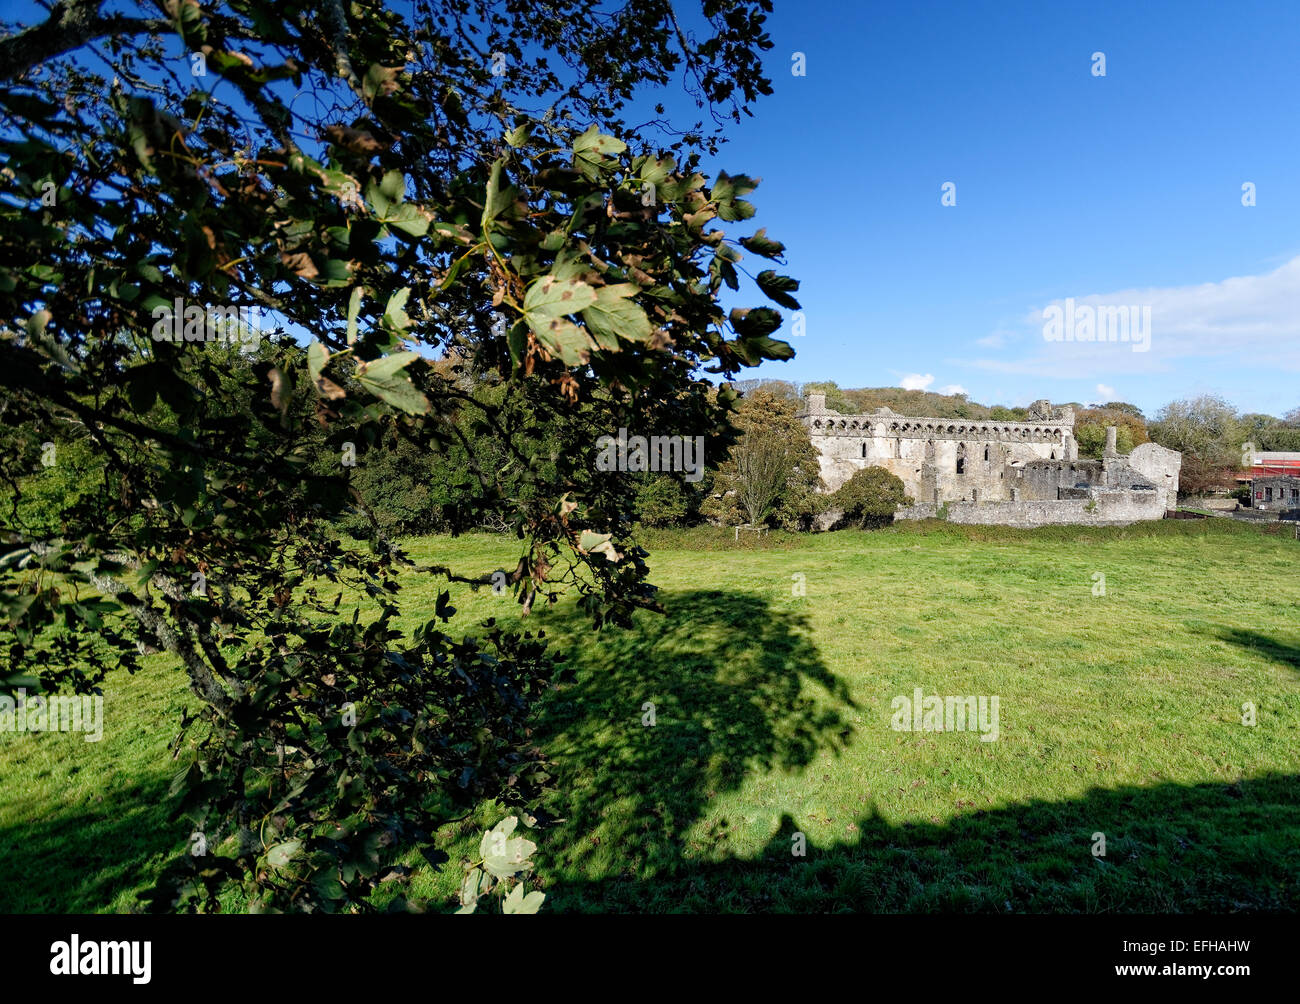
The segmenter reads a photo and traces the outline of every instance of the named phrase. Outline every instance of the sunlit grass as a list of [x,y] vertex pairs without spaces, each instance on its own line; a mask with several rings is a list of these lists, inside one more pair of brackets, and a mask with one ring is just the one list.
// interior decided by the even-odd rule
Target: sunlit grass
[[[881,531],[734,540],[711,529],[653,535],[650,562],[667,614],[638,613],[634,631],[591,631],[569,600],[534,612],[527,627],[545,629],[579,672],[541,708],[538,737],[556,765],[558,783],[545,808],[560,822],[532,833],[548,910],[909,910],[913,909],[1150,910],[1295,909],[1300,868],[1300,578],[1295,571],[1300,542],[1225,521],[1168,521],[1130,529],[1016,531],[928,524]],[[187,835],[163,823],[161,800],[169,775],[166,747],[188,695],[181,679],[152,660],[149,670],[110,691],[105,741],[86,745],[79,736],[0,737],[0,852],[38,877],[0,893],[4,909],[121,909]],[[890,728],[891,700],[920,686],[926,695],[998,695],[1000,739],[985,743],[973,732],[898,732]],[[506,537],[413,540],[412,556],[475,574],[513,566],[518,544]],[[450,902],[457,879],[456,853],[467,852],[479,828],[508,810],[489,806],[448,831],[454,859],[441,876],[420,878],[420,891]],[[471,633],[484,618],[518,619],[514,598],[455,585],[456,629]],[[407,629],[428,618],[444,581],[409,575],[403,597]],[[791,855],[795,832],[806,835],[807,856]],[[1107,857],[1091,854],[1096,832],[1105,833]],[[1256,708],[1256,727],[1241,724],[1246,701]],[[655,704],[655,725],[642,725],[647,701]]]

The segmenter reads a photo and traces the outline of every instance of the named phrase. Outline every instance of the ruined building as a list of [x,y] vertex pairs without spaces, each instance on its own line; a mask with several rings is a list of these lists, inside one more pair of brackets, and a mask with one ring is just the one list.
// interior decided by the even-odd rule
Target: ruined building
[[948,519],[956,522],[1037,525],[1052,523],[1126,524],[1144,519],[1157,519],[1176,506],[1181,454],[1152,443],[1141,444],[1126,456],[1116,452],[1116,428],[1108,428],[1105,453],[1101,460],[1080,459],[1074,433],[1074,415],[1071,406],[1054,407],[1044,399],[1031,404],[1027,421],[948,419],[902,416],[885,407],[864,415],[844,415],[825,409],[825,395],[811,394],[800,416],[819,452],[822,478],[828,492],[836,490],[858,470],[871,466],[884,467],[900,478],[916,505],[899,513],[897,518],[918,518],[937,514],[941,506]]

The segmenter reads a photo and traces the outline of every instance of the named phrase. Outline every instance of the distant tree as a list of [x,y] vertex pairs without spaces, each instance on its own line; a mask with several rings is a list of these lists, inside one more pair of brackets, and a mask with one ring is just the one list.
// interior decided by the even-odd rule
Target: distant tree
[[1145,424],[1145,419],[1143,411],[1135,405],[1125,402],[1109,402],[1099,406],[1102,411],[1123,413],[1144,421]]
[[1117,427],[1117,451],[1122,454],[1128,454],[1136,446],[1149,441],[1147,426],[1139,410],[1133,406],[1120,403],[1118,407],[1108,406],[1075,410],[1075,436],[1081,457],[1100,458],[1104,451],[1107,426]]
[[1259,449],[1267,451],[1300,452],[1300,427],[1294,427],[1278,423],[1278,425],[1262,430],[1255,442]]
[[634,504],[637,519],[645,526],[654,527],[681,526],[691,521],[699,505],[699,493],[689,484],[663,473],[646,472],[635,476],[637,482]]
[[1241,467],[1242,448],[1246,440],[1246,431],[1234,407],[1221,397],[1207,394],[1168,403],[1158,413],[1156,419],[1149,427],[1152,440],[1167,448],[1183,453],[1179,495],[1194,495],[1230,486],[1233,472]]
[[802,423],[795,418],[796,408],[794,402],[761,389],[742,400],[735,422],[740,437],[714,475],[711,495],[700,510],[705,514],[731,524],[742,520],[755,526],[773,522],[787,529],[805,529],[825,502],[816,492],[821,485],[819,455]]
[[1272,415],[1261,413],[1249,413],[1241,416],[1242,435],[1245,441],[1253,444],[1257,450],[1266,451],[1276,450],[1281,451],[1300,449],[1300,428],[1294,428],[1286,424],[1284,420]]
[[825,395],[825,405],[828,410],[849,414],[856,411],[854,403],[834,381],[815,381],[802,384],[802,391],[805,397],[810,394],[817,393]]
[[899,478],[886,469],[878,466],[872,466],[856,471],[831,497],[831,506],[843,510],[845,522],[855,523],[861,528],[883,525],[892,522],[893,514],[899,507],[911,505],[913,500],[905,494],[905,486]]
[[801,404],[804,399],[805,390],[803,385],[796,382],[768,378],[733,381],[732,388],[743,394],[749,394],[760,389],[766,390],[776,396],[788,397],[797,404]]

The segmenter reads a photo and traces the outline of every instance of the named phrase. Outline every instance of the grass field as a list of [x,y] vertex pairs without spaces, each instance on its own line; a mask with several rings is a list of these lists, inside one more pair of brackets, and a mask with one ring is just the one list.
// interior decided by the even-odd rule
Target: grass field
[[[1031,532],[927,522],[882,530],[732,541],[729,531],[701,530],[652,535],[650,562],[668,614],[638,614],[636,630],[593,632],[568,601],[532,615],[579,672],[541,708],[537,734],[556,765],[557,786],[546,807],[557,822],[533,833],[545,911],[1185,911],[1296,910],[1300,890],[1300,542],[1261,527],[1208,520],[1168,521],[1124,529],[1050,528]],[[187,836],[165,822],[164,797],[171,769],[165,748],[191,695],[162,656],[107,692],[104,741],[89,745],[76,735],[0,736],[0,854],[8,864],[0,910],[124,910]],[[983,743],[978,732],[894,731],[890,701],[919,687],[928,695],[999,697],[999,738]],[[413,557],[450,562],[469,574],[512,564],[513,540],[479,536],[411,541]],[[448,831],[453,863],[418,890],[453,903],[458,853],[505,810],[488,806]],[[461,588],[452,593],[465,631],[484,618],[515,619],[512,600]],[[429,614],[441,583],[410,579],[406,601],[413,623]],[[1256,708],[1257,725],[1242,725],[1245,702]],[[642,725],[646,701],[655,704],[655,725]],[[1105,834],[1106,856],[1093,855],[1096,833]],[[806,855],[792,854],[796,832],[806,839]]]

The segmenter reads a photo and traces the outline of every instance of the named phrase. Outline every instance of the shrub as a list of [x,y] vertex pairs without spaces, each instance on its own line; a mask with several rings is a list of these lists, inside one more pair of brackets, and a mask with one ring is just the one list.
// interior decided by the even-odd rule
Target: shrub
[[685,525],[691,521],[698,504],[698,493],[675,478],[656,473],[639,474],[635,497],[635,505],[638,518],[643,525],[657,528]]
[[859,527],[880,526],[892,522],[894,511],[912,501],[905,495],[903,481],[883,467],[871,466],[858,471],[832,495],[832,506],[843,510],[845,522],[856,523]]

